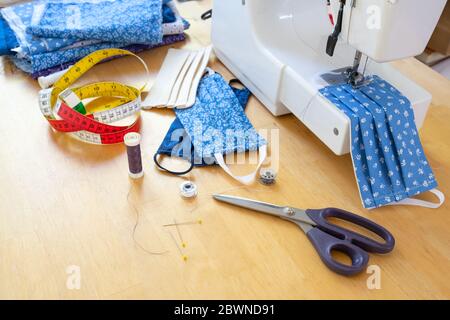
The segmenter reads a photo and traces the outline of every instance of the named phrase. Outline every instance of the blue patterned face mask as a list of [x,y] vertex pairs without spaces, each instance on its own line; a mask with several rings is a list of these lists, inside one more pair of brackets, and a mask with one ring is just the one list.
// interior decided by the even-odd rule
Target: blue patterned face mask
[[[359,188],[362,201],[365,208],[374,208],[392,204],[415,205],[436,208],[443,204],[444,196],[440,191],[436,190],[437,184],[433,173],[424,153],[415,123],[414,112],[408,99],[390,84],[375,75],[369,84],[357,89],[348,84],[332,86],[321,89],[320,93],[335,105],[348,116],[351,122],[351,151],[355,174]],[[427,191],[431,191],[440,198],[440,205],[410,198]]]
[[[233,89],[218,73],[212,73],[204,77],[201,81],[198,89],[196,102],[193,107],[186,109],[175,109],[177,118],[172,124],[166,136],[154,157],[155,164],[160,168],[174,174],[184,174],[188,172],[195,166],[203,166],[217,163],[232,177],[246,185],[254,180],[256,172],[242,177],[233,175],[224,160],[223,156],[232,153],[259,150],[260,159],[257,167],[260,167],[266,156],[266,142],[254,129],[244,112],[250,93],[247,89]],[[168,155],[189,160],[191,164],[190,168],[182,172],[174,172],[163,167],[158,160],[158,155]]]

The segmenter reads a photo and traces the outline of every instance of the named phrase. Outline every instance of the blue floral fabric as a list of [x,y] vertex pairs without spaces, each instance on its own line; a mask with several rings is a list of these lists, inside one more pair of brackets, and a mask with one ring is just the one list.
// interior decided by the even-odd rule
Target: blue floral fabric
[[[102,0],[94,1],[90,0],[74,1],[68,0],[61,2],[50,0],[39,0],[31,3],[26,3],[6,8],[1,10],[2,15],[6,17],[8,22],[3,30],[0,19],[0,40],[2,35],[14,36],[11,40],[18,39],[19,48],[15,49],[17,53],[13,60],[18,67],[26,72],[35,74],[47,69],[80,59],[93,51],[110,47],[125,47],[131,44],[136,45],[140,44],[151,47],[164,43],[164,39],[159,39],[161,30],[170,35],[180,35],[189,25],[179,14],[172,0],[151,0],[147,1],[139,0],[130,1],[118,0],[114,1],[115,6],[120,5],[124,12],[131,7],[136,8],[152,8],[151,12],[143,17],[153,16],[154,21],[142,21],[141,25],[151,29],[157,37],[148,42],[136,42],[133,37],[140,37],[133,30],[139,26],[136,24],[132,26],[122,25],[123,28],[115,31],[122,34],[116,38],[112,33],[108,33],[107,40],[103,39],[99,40],[91,39],[82,40],[68,37],[64,39],[56,38],[33,37],[26,31],[46,17],[47,11],[51,7],[56,10],[53,6],[69,6],[75,3],[79,5],[85,4],[103,6],[107,3],[111,4],[111,0]],[[6,54],[18,44],[11,41],[0,44],[0,53]],[[105,32],[100,26],[92,26],[91,31]],[[125,38],[125,41],[108,41],[112,36],[116,39]],[[128,14],[116,23],[120,23],[129,18]],[[158,6],[158,15],[153,9]],[[110,24],[113,29],[118,24]],[[134,32],[132,37],[128,36],[130,32]],[[146,30],[143,26],[140,31],[144,32]],[[162,17],[164,24],[158,21]],[[12,26],[10,29],[8,24]]]
[[153,44],[159,43],[162,39],[162,0],[107,0],[99,1],[82,0],[78,1],[47,2],[42,14],[36,24],[32,24],[26,28],[26,32],[38,37],[51,38],[94,39],[99,39],[104,41]]
[[[163,1],[163,16],[167,17],[168,22],[163,24],[163,35],[179,34],[190,27],[189,23],[184,19],[180,15],[173,1]],[[167,12],[171,11],[174,15],[166,14],[166,10]]]
[[[56,50],[76,42],[76,39],[71,39],[66,37],[55,39],[50,37],[46,39],[41,39],[33,37],[31,34],[26,33],[26,28],[31,25],[33,17],[35,16],[35,7],[45,4],[45,1],[39,0],[37,1],[29,2],[8,7],[0,10],[1,14],[8,23],[9,27],[13,30],[21,49],[24,54],[30,54],[39,53]],[[14,47],[8,48],[13,49]]]
[[97,50],[99,50],[114,47],[122,47],[127,44],[121,43],[111,43],[101,43],[89,45],[88,46],[78,47],[66,50],[60,50],[52,52],[36,54],[31,56],[28,58],[21,58],[13,57],[13,62],[22,70],[28,73],[32,73],[41,71],[57,65],[62,64],[68,61],[76,61]]
[[241,105],[236,95],[221,75],[214,73],[214,74],[203,77],[199,85],[195,104],[191,108],[183,109],[175,109],[176,114],[192,142],[194,147],[195,158],[205,160],[210,164],[214,162],[214,154],[220,153],[225,155],[236,152],[244,152],[250,150],[256,150],[267,143],[256,131],[245,114]]
[[138,52],[160,46],[174,43],[185,39],[184,34],[174,35],[164,36],[162,42],[155,45],[134,44],[130,45],[123,43],[96,43],[89,45],[51,52],[33,55],[28,58],[21,58],[13,57],[13,61],[17,67],[26,72],[31,73],[34,78],[36,74],[44,75],[45,71],[51,68],[54,72],[63,70],[69,66],[68,63],[72,64],[89,54],[97,50],[108,48],[121,48],[135,52]]
[[172,23],[176,21],[176,18],[175,14],[171,8],[167,5],[167,1],[164,1],[162,9],[163,18],[163,22],[166,23]]
[[370,84],[357,89],[347,84],[326,87],[320,90],[321,94],[347,115],[351,123],[351,150],[355,174],[364,207],[370,208],[378,207],[397,202],[430,190],[437,187],[437,183],[423,150],[415,123],[414,112],[408,99],[389,83],[374,75]]

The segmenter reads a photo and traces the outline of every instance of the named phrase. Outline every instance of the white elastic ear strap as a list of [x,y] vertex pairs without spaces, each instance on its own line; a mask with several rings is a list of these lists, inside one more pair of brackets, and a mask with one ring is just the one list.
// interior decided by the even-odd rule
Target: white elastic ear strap
[[259,161],[255,171],[248,175],[244,176],[237,176],[232,173],[230,169],[227,165],[224,160],[223,154],[221,153],[216,153],[214,156],[217,162],[224,171],[233,178],[243,184],[248,185],[254,182],[257,173],[259,169],[265,160],[267,156],[267,145],[262,145],[264,146],[260,146],[258,150],[259,154]]
[[419,206],[422,207],[434,209],[440,208],[445,201],[445,196],[440,190],[436,189],[433,189],[429,191],[434,194],[439,200],[439,203],[436,203],[422,200],[418,199],[410,198],[402,200],[401,201],[388,204],[392,206],[397,205]]

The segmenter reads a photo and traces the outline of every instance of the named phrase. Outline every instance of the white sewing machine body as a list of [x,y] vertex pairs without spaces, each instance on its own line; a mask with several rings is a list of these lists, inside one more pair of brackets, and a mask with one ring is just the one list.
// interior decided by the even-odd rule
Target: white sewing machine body
[[[318,93],[319,89],[329,84],[320,77],[334,70],[352,66],[356,49],[369,57],[366,74],[376,74],[391,83],[409,98],[414,108],[418,128],[422,126],[431,101],[431,95],[386,62],[414,56],[423,52],[444,8],[446,0],[410,0],[406,1],[392,0],[347,0],[343,17],[342,32],[333,57],[328,56],[325,50],[328,37],[333,31],[333,27],[327,16],[326,1],[310,0],[214,0],[212,38],[215,51],[219,58],[256,96],[274,115],[282,115],[292,112],[336,154],[341,155],[348,153],[350,148],[349,119]],[[335,20],[340,4],[339,0],[331,0]]]

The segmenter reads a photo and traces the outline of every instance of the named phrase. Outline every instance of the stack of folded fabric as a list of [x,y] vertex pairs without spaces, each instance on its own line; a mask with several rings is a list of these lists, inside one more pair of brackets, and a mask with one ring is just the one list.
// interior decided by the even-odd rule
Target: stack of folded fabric
[[38,0],[0,9],[0,55],[10,55],[16,66],[29,74],[34,78],[47,75],[66,68],[85,56],[97,50],[114,47],[128,50],[136,53],[145,50],[185,40],[184,31],[189,28],[189,23],[181,17],[172,0]]

